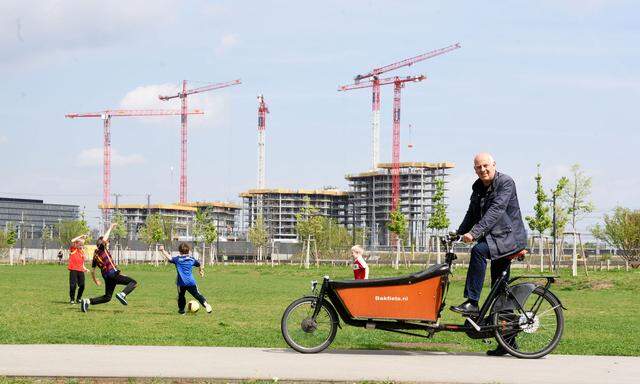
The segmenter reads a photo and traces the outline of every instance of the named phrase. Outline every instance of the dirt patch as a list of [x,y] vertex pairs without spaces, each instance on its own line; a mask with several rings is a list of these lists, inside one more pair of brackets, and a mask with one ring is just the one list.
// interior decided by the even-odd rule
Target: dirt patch
[[584,280],[578,281],[564,280],[560,280],[556,282],[556,283],[559,288],[563,290],[592,290],[597,291],[602,290],[613,289],[615,286],[612,280]]
[[594,281],[589,283],[592,290],[602,290],[614,288],[614,286],[613,282],[609,281]]

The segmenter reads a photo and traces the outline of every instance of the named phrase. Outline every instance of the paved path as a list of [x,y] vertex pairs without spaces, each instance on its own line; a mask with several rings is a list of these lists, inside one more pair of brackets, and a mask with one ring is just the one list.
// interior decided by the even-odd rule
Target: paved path
[[582,384],[597,383],[640,383],[640,357],[618,357],[553,355],[537,360],[522,360],[509,357],[493,358],[478,354],[455,354],[435,352],[393,351],[329,350],[319,354],[309,355],[300,354],[287,349],[200,347],[110,346],[78,345],[0,345],[0,376],[126,377],[216,378],[221,379],[267,379],[321,381],[336,381],[385,380],[436,383],[578,383]]

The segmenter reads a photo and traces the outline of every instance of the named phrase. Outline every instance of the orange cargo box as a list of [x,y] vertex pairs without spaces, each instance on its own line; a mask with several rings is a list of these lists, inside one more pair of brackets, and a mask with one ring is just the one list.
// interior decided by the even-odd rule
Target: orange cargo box
[[360,319],[384,319],[430,321],[436,321],[442,301],[444,281],[447,277],[449,269],[446,264],[441,264],[411,275],[395,278],[349,281],[331,281],[332,286],[337,293],[339,299],[352,317]]

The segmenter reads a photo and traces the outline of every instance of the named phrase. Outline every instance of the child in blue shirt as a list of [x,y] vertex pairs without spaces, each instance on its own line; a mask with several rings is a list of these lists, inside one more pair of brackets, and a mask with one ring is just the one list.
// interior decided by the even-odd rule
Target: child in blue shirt
[[159,246],[159,250],[165,259],[169,262],[174,264],[176,268],[177,274],[176,282],[178,291],[178,309],[180,314],[185,314],[185,310],[186,300],[185,295],[187,291],[204,307],[209,315],[212,311],[212,307],[208,303],[205,298],[198,290],[197,285],[192,273],[192,267],[198,267],[200,276],[204,278],[204,267],[194,258],[189,254],[190,250],[190,246],[185,243],[180,243],[178,247],[179,256],[173,257],[166,251],[162,245]]

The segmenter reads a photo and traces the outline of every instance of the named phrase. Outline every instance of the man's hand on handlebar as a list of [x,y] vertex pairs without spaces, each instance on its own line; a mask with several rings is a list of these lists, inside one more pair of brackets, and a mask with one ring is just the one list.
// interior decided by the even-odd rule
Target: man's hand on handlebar
[[465,233],[462,237],[462,241],[465,243],[470,243],[474,241],[474,237],[469,233]]

